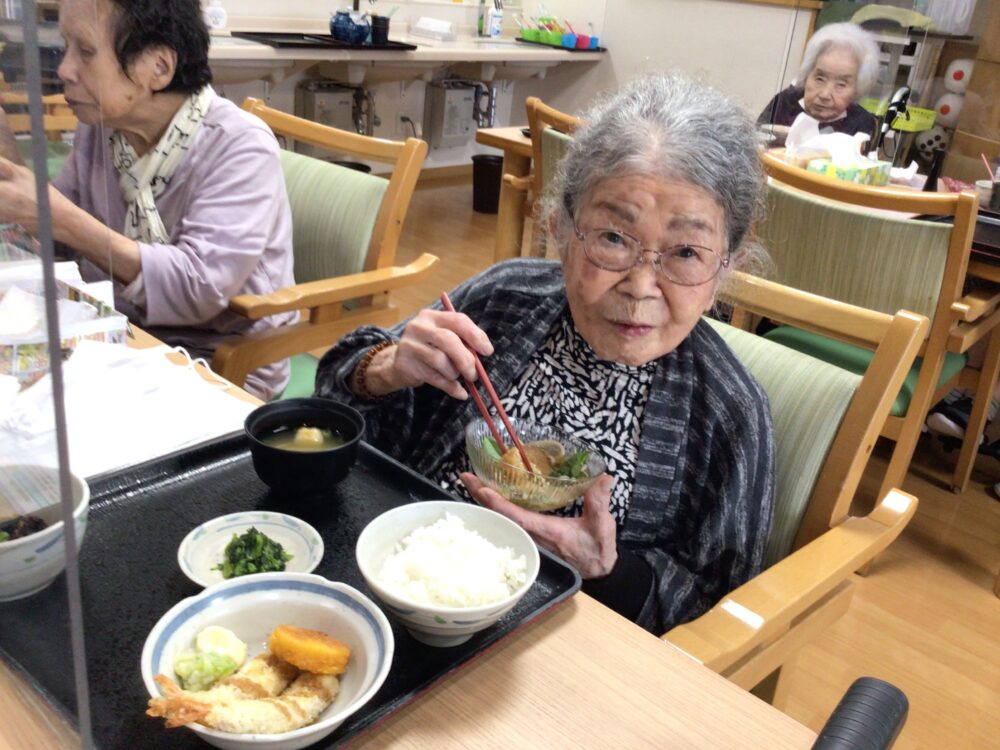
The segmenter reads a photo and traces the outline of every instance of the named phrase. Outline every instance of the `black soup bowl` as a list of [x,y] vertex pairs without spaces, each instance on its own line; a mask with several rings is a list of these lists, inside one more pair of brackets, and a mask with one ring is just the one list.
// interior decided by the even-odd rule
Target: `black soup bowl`
[[[259,407],[249,414],[245,421],[245,430],[250,442],[253,465],[258,476],[274,490],[286,494],[314,495],[324,492],[346,476],[356,460],[359,444],[365,434],[365,422],[361,413],[346,404],[323,398],[298,398],[272,402]],[[293,430],[303,426],[313,427],[329,431],[343,439],[343,443],[334,447],[312,451],[299,451],[277,447],[264,442],[263,438],[282,428]]]

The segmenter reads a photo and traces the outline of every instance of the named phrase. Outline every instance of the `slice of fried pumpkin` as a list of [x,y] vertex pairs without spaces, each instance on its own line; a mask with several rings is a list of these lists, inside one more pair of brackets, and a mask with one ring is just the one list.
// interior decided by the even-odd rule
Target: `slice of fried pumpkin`
[[270,635],[268,645],[272,654],[304,671],[320,674],[342,674],[346,669],[350,656],[350,650],[345,644],[320,631],[282,624],[276,627]]

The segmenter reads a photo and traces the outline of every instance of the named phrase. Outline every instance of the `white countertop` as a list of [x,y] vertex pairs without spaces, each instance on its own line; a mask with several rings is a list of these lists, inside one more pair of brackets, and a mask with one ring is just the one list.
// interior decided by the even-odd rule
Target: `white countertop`
[[324,48],[277,48],[231,36],[212,36],[209,58],[212,63],[238,62],[324,61],[445,62],[540,63],[600,61],[606,53],[583,51],[578,52],[543,46],[516,42],[512,39],[495,40],[466,37],[447,42],[405,35],[392,35],[391,40],[418,45],[417,50],[379,50]]

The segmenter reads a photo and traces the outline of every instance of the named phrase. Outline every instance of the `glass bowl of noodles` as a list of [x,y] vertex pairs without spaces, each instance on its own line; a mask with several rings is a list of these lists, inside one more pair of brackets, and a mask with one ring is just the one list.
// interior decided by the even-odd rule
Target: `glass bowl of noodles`
[[501,421],[497,420],[497,427],[503,440],[505,450],[501,450],[485,420],[478,418],[468,424],[465,430],[466,449],[474,472],[482,482],[519,506],[534,511],[551,511],[568,506],[585,493],[607,469],[606,462],[595,448],[550,426],[536,424],[523,419],[511,418],[511,423],[527,454],[534,471],[528,471]]

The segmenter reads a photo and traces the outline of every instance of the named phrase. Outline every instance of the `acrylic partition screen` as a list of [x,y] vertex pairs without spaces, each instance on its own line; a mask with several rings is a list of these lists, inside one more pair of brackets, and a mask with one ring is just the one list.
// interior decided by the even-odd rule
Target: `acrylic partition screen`
[[[82,279],[63,230],[51,218],[63,197],[47,189],[70,161],[78,117],[64,97],[60,66],[65,50],[57,15],[60,3],[6,0],[0,4],[0,157],[0,361],[0,618],[0,703],[8,707],[0,727],[0,745],[6,748],[91,747],[83,611],[91,605],[81,593],[77,546],[85,545],[90,496],[87,469],[76,462],[72,433],[87,430],[80,411],[66,397],[74,354],[81,342],[124,341],[124,324],[119,337],[107,320],[120,318]],[[99,4],[92,0],[61,2],[64,12],[72,10],[80,27],[96,27]],[[44,653],[65,678],[62,694],[54,694],[44,679],[45,664],[37,656]],[[107,242],[98,238],[94,252],[107,253]],[[100,120],[100,104],[95,102],[93,118]],[[89,404],[87,413],[96,414],[98,403]]]

